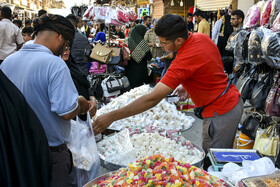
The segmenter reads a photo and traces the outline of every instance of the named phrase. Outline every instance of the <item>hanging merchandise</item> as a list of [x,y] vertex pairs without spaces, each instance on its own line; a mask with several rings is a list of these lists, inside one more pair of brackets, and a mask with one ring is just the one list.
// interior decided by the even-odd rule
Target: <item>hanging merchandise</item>
[[265,102],[265,107],[264,109],[266,113],[272,116],[280,116],[280,109],[279,105],[280,93],[280,76],[279,74],[271,89],[270,90]]
[[258,76],[256,68],[253,69],[242,75],[241,75],[236,84],[236,88],[238,89],[241,94],[241,98],[245,100],[248,99],[250,99],[252,94],[253,89],[255,86],[257,82],[257,78]]
[[260,15],[260,7],[256,6],[258,5],[253,5],[249,10],[247,14],[245,20],[244,18],[244,23],[243,28],[245,29],[249,29],[257,27],[259,23]]
[[279,32],[280,30],[280,12],[279,12],[273,24],[272,30],[275,32]]
[[244,121],[242,125],[242,130],[241,132],[253,140],[255,140],[256,137],[256,133],[258,128],[265,128],[266,126],[266,125],[263,119],[264,117],[263,115],[257,112],[252,112],[254,113],[249,114],[245,120]]
[[261,45],[261,41],[264,35],[262,29],[256,29],[251,32],[248,42],[248,58],[249,62],[255,64],[259,64],[263,62],[264,61],[263,56]]
[[267,73],[261,78],[259,80],[254,87],[252,93],[250,103],[258,110],[264,110],[264,107],[266,99],[271,88],[273,84],[273,75],[274,77],[273,71],[270,71]]
[[268,156],[276,156],[277,154],[279,141],[279,137],[278,133],[276,129],[276,124],[274,124],[265,129],[260,129],[260,128],[257,130],[255,142],[253,149],[257,150],[262,154]]
[[275,20],[277,16],[280,11],[280,0],[274,0],[272,1],[272,5],[269,21],[269,26],[272,26],[274,21]]
[[248,61],[248,41],[250,34],[251,33],[245,30],[241,30],[234,38],[233,41],[235,43],[234,54],[235,58],[236,56],[237,61],[243,63],[247,63]]
[[270,33],[266,35],[265,35],[262,41],[262,50],[267,64],[273,68],[280,69],[280,33]]
[[96,2],[99,4],[106,4],[110,3],[110,0],[97,0]]
[[89,19],[90,20],[94,19],[95,15],[95,7],[93,6],[89,8],[88,8],[85,12],[83,16],[84,19]]
[[134,11],[130,10],[129,11],[129,21],[132,22],[136,20],[137,19],[137,15]]
[[266,25],[269,21],[270,16],[271,12],[272,4],[272,0],[268,0],[265,4],[261,13],[260,21],[260,25],[262,26]]
[[128,10],[127,8],[120,6],[116,8],[116,10],[118,21],[124,23],[128,23],[129,21],[129,14],[127,10]]

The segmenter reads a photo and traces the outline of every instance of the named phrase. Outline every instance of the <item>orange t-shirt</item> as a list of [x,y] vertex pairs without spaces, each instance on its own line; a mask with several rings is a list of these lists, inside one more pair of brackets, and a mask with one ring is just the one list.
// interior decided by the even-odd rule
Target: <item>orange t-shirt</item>
[[224,66],[218,49],[211,39],[207,35],[199,33],[192,34],[190,33],[188,38],[180,48],[178,51],[177,55],[164,76],[161,80],[162,83],[174,90],[181,83],[190,96],[197,108],[212,103],[205,108],[202,114],[203,118],[214,117],[215,111],[219,116],[226,113],[234,108],[238,102],[240,94],[236,87],[232,83],[226,94],[223,95],[215,101],[214,101],[226,88],[228,83],[227,82],[228,78],[224,72]]

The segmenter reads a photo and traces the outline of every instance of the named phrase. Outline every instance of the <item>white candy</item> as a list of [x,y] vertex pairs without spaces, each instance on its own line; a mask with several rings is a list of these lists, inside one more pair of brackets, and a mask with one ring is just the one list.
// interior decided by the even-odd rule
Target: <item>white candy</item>
[[[127,127],[131,127],[135,125],[150,126],[160,127],[168,130],[173,129],[180,130],[185,129],[185,130],[191,127],[193,122],[194,122],[194,118],[186,115],[180,112],[176,109],[175,105],[169,103],[165,100],[163,100],[153,108],[140,114],[127,118],[117,121],[111,124],[110,128],[120,130]],[[148,85],[144,85],[133,89],[129,92],[127,92],[120,96],[114,99],[109,103],[97,111],[96,117],[102,114],[107,113],[113,110],[118,109],[132,102],[137,98],[150,92],[152,90]]]

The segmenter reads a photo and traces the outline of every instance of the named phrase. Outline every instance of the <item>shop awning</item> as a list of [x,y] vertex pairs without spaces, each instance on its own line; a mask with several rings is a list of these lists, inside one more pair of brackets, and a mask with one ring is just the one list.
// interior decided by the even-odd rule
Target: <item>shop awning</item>
[[214,11],[219,9],[223,9],[227,7],[228,8],[232,1],[233,0],[195,0],[195,4],[197,8],[202,10],[205,11]]

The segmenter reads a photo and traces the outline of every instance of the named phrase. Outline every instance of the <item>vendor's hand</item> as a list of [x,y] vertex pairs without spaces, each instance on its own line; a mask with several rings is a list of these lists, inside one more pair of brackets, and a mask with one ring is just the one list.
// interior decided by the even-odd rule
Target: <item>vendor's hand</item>
[[112,122],[113,124],[113,120],[111,118],[110,113],[105,113],[107,114],[104,114],[98,117],[97,118],[93,123],[94,124],[92,124],[95,135],[96,135],[102,132],[108,128],[111,124]]
[[89,102],[88,100],[89,107],[89,111],[91,118],[96,114],[97,108],[97,101],[95,100],[90,100]]
[[172,95],[176,95],[176,93],[179,97],[179,100],[182,101],[184,101],[189,98],[189,96],[185,89],[184,89],[182,85],[180,85],[173,91]]

